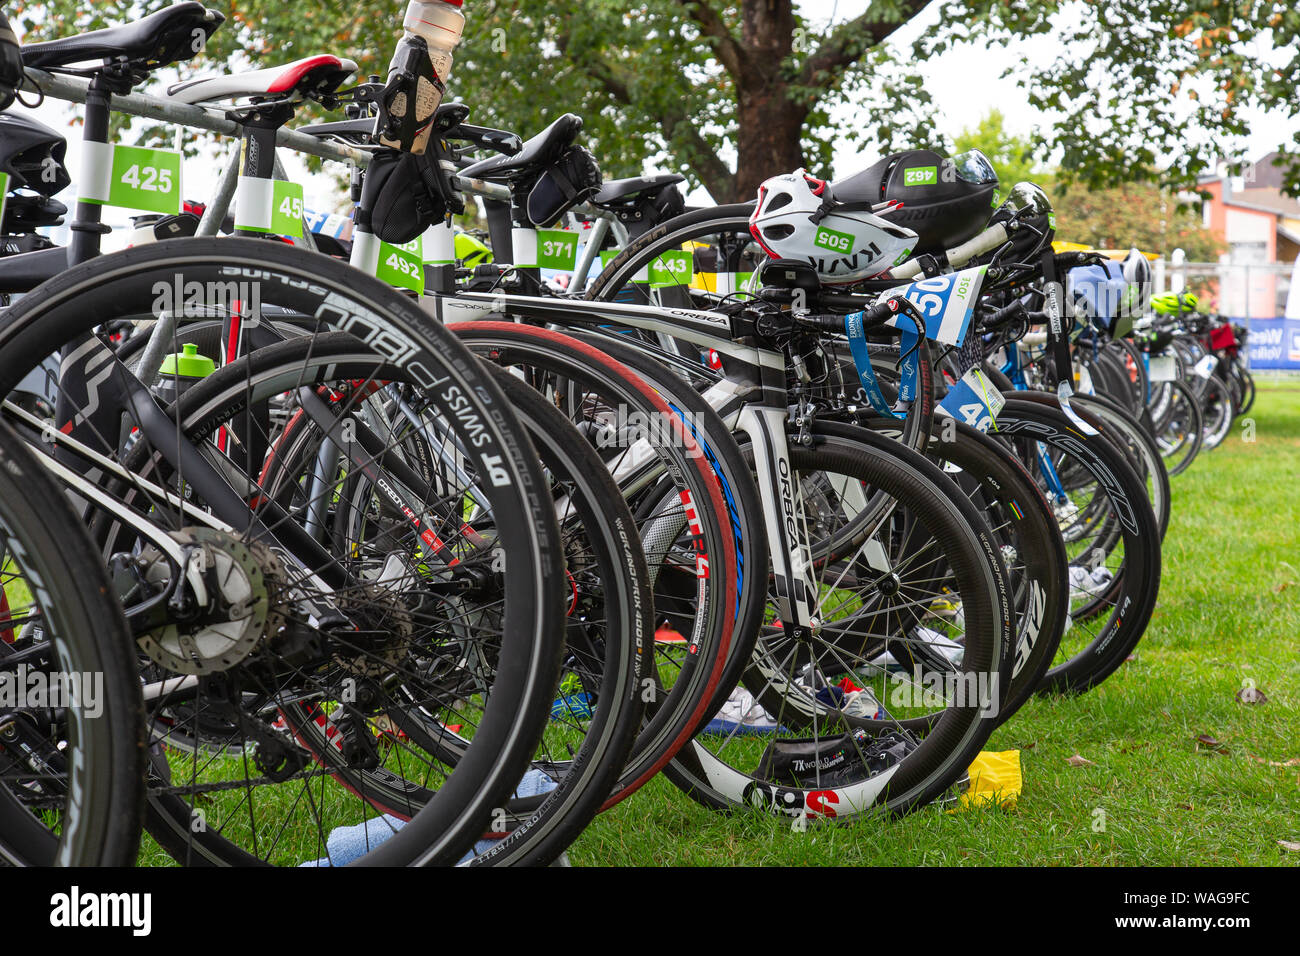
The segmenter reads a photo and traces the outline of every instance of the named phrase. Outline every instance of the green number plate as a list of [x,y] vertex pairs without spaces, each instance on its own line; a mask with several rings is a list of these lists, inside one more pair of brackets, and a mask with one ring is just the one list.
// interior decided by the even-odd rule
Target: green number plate
[[925,166],[923,167],[912,167],[904,170],[904,186],[918,186],[935,185],[938,181],[938,172],[936,166]]
[[271,233],[301,239],[303,231],[304,190],[301,184],[275,180],[272,200]]
[[107,193],[81,197],[89,202],[169,215],[178,214],[182,208],[181,185],[181,154],[175,151],[115,145],[112,149],[111,170]]
[[9,190],[9,182],[10,178],[8,174],[0,173],[0,222],[3,222],[5,208],[7,201],[7,194]]
[[409,243],[399,246],[380,242],[379,258],[376,272],[377,277],[393,286],[412,290],[419,294],[423,294],[425,285],[422,236]]
[[693,277],[693,254],[687,251],[669,251],[662,254],[649,265],[649,283],[652,288],[661,288],[671,286],[689,286]]
[[303,234],[303,221],[304,205],[302,184],[241,176],[236,195],[235,213],[237,230],[301,238]]
[[537,230],[537,263],[539,268],[570,272],[576,267],[578,236],[577,232],[566,230]]
[[825,228],[818,228],[814,238],[814,245],[848,256],[853,251],[854,239],[852,235]]

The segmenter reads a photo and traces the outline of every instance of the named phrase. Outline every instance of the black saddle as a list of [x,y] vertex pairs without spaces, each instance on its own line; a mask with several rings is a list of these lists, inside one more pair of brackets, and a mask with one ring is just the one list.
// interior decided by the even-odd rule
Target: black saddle
[[553,163],[568,146],[572,145],[583,125],[580,117],[565,113],[544,130],[522,144],[522,148],[513,155],[498,155],[473,164],[460,172],[462,176],[493,181],[506,181],[520,179],[539,172]]
[[685,177],[677,174],[660,174],[655,176],[635,177],[605,182],[600,190],[593,198],[593,203],[598,206],[612,205],[624,199],[635,196],[640,193],[654,191],[668,185],[674,185],[685,181]]
[[173,63],[190,59],[202,50],[203,44],[225,21],[224,15],[197,2],[183,2],[131,23],[61,39],[24,45],[22,49],[23,65],[39,69],[48,69],[96,60],[123,60],[151,70]]

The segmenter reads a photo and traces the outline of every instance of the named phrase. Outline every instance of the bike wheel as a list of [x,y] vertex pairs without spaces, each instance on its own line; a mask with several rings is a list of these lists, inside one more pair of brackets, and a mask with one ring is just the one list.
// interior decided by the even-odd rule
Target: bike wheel
[[[380,811],[365,796],[339,790],[334,801],[320,802],[315,784],[327,785],[328,768],[314,768],[293,736],[294,718],[315,723],[345,698],[344,675],[369,680],[391,663],[392,603],[355,578],[256,488],[261,459],[254,449],[271,448],[286,411],[303,398],[296,379],[260,384],[266,394],[248,401],[249,382],[229,385],[240,406],[261,412],[238,423],[212,408],[224,444],[189,445],[174,420],[160,437],[157,405],[91,333],[95,327],[122,318],[166,312],[204,321],[237,316],[250,337],[259,327],[263,309],[296,314],[317,331],[336,329],[356,335],[361,364],[395,366],[419,383],[420,394],[436,413],[440,437],[458,451],[459,470],[421,524],[443,530],[436,566],[452,580],[475,581],[494,593],[495,610],[483,621],[482,636],[493,643],[495,658],[476,699],[473,739],[437,788],[438,796],[398,833],[366,838],[368,863],[454,863],[487,827],[493,812],[518,784],[545,726],[563,648],[563,566],[554,512],[531,492],[542,483],[536,455],[497,385],[448,332],[430,323],[415,304],[374,279],[288,246],[258,241],[186,239],[137,248],[77,266],[23,299],[0,327],[0,386],[8,389],[62,348],[64,373],[53,402],[56,420],[24,422],[59,436],[58,453],[83,465],[74,483],[107,534],[103,539],[129,568],[143,554],[127,616],[138,623],[154,712],[176,704],[173,715],[195,731],[192,701],[199,692],[212,702],[208,728],[193,738],[234,726],[244,740],[240,758],[223,765],[191,751],[185,766],[161,771],[159,786],[194,809],[212,793],[242,793],[243,803],[222,821],[253,862],[293,863],[325,855],[334,829],[371,825]],[[159,588],[187,586],[189,564],[170,554],[197,548],[258,594],[252,618],[237,596],[214,590],[198,624],[177,622],[159,605],[143,610]],[[236,635],[210,657],[196,655],[196,636],[211,637],[228,623]],[[158,483],[147,482],[122,465],[126,454],[144,454]],[[358,630],[375,643],[357,653],[368,662],[350,669],[345,650]],[[346,741],[361,761],[374,748],[357,726]],[[261,804],[250,793],[263,786],[294,796]],[[464,528],[471,498],[484,518],[479,529]],[[196,826],[191,818],[176,837],[192,849]],[[293,846],[272,837],[296,831]],[[258,806],[267,813],[243,823]]]
[[1160,409],[1160,414],[1155,418],[1156,442],[1170,477],[1182,474],[1194,461],[1202,446],[1203,438],[1203,426],[1200,406],[1191,390],[1181,381],[1163,382],[1153,395],[1152,407]]
[[[928,445],[928,453],[967,496],[986,521],[1007,567],[1017,619],[1014,659],[1001,706],[1000,722],[1005,722],[1033,695],[1053,660],[1067,623],[1069,581],[1067,552],[1053,514],[1042,493],[1021,463],[1002,445],[977,430],[951,419],[937,425]],[[898,435],[884,422],[869,427],[880,433]]]
[[42,465],[7,426],[0,424],[0,678],[7,690],[0,714],[0,856],[8,865],[128,866],[134,864],[143,821],[144,773],[144,716],[128,630],[103,567],[90,557],[95,551],[76,515]]
[[[794,817],[796,827],[811,819],[845,820],[882,809],[899,814],[923,805],[956,785],[995,726],[1013,643],[1004,567],[973,508],[932,463],[890,441],[849,426],[820,423],[814,447],[790,446],[790,466],[802,493],[818,589],[818,626],[809,642],[787,640],[777,625],[765,626],[744,684],[747,695],[735,712],[706,726],[666,773],[693,798],[717,810],[749,807]],[[890,677],[888,661],[906,662],[903,675]],[[960,624],[934,603],[963,610]]]
[[1248,414],[1253,407],[1256,396],[1256,387],[1252,374],[1242,366],[1240,358],[1235,358],[1231,366],[1232,373],[1240,382],[1242,393],[1242,398],[1240,411],[1242,415]]
[[1148,499],[1156,515],[1162,540],[1167,530],[1172,506],[1169,475],[1155,440],[1139,421],[1120,405],[1103,396],[1079,396],[1076,406],[1093,412],[1106,427],[1104,433],[1119,443],[1121,450],[1125,451],[1135,472],[1145,485]]
[[[481,841],[469,861],[473,865],[545,865],[557,858],[597,812],[614,787],[629,754],[644,708],[643,683],[650,675],[653,612],[649,575],[633,519],[598,455],[557,410],[519,380],[494,369],[496,378],[538,450],[563,537],[570,599],[567,603],[565,667],[553,693],[550,721],[527,775],[531,796],[513,795],[493,818],[491,839]],[[355,556],[395,530],[381,508],[382,494],[366,476],[340,463],[330,540],[335,553]],[[313,471],[320,448],[320,431],[299,415],[289,424],[261,481],[267,494],[285,498],[286,511],[302,514],[311,507],[304,475]],[[354,790],[384,797],[389,813],[408,814],[420,797],[418,784],[387,769],[373,775],[335,762],[340,776]],[[312,365],[332,365],[355,347],[343,337],[318,336],[314,341],[296,340],[300,354],[310,350]],[[404,440],[412,457],[428,472],[438,453],[424,442],[420,429],[410,429]],[[320,761],[333,759],[327,740],[308,741]],[[411,708],[399,724],[429,720],[420,708]],[[303,367],[299,356],[281,355],[278,360],[291,370]],[[410,415],[410,403],[403,403],[389,419]]]
[[657,686],[653,691],[646,722],[606,807],[624,799],[657,773],[690,738],[696,725],[707,718],[735,637],[737,619],[746,613],[737,588],[742,576],[737,544],[747,574],[762,538],[753,528],[752,480],[732,472],[725,494],[718,477],[738,453],[725,429],[712,430],[707,417],[682,416],[671,395],[664,396],[616,359],[627,356],[616,348],[599,346],[548,330],[508,323],[475,321],[452,325],[454,332],[483,358],[510,370],[547,396],[602,454],[624,497],[631,503],[650,563],[657,622],[655,648]]
[[1145,488],[1120,448],[1102,435],[1086,436],[1050,399],[1031,400],[1011,398],[998,417],[998,432],[991,436],[1013,449],[1045,494],[1057,518],[1072,566],[1089,572],[1086,581],[1072,570],[1070,623],[1040,688],[1046,692],[1081,692],[1093,687],[1121,665],[1140,640],[1154,608],[1160,580],[1160,531]]
[[737,551],[736,569],[738,600],[733,641],[712,702],[702,715],[705,721],[721,708],[745,667],[764,616],[767,597],[766,569],[768,556],[762,504],[753,479],[752,470],[720,416],[695,386],[702,384],[679,364],[669,365],[658,356],[629,345],[620,333],[598,334],[574,331],[574,337],[590,343],[628,367],[667,402],[670,408],[682,411],[719,481]]

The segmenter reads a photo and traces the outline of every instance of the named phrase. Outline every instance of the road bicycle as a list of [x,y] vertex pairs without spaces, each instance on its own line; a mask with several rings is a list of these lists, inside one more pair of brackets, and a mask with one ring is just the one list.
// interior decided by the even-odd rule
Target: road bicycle
[[[181,738],[243,742],[240,758],[229,758],[229,747],[191,748],[152,784],[155,793],[191,798],[184,822],[191,833],[216,831],[258,859],[286,862],[322,848],[335,821],[356,822],[377,812],[366,792],[351,797],[326,768],[313,768],[302,740],[326,742],[358,768],[406,760],[405,773],[437,786],[437,798],[369,857],[382,862],[451,862],[488,826],[493,811],[519,782],[548,716],[562,652],[564,573],[555,514],[532,490],[545,486],[535,455],[499,388],[447,334],[431,327],[409,303],[379,283],[328,273],[310,253],[246,239],[165,244],[83,262],[23,298],[4,318],[5,394],[56,352],[64,357],[55,393],[39,411],[53,413],[56,454],[44,459],[92,517],[144,653],[145,696],[153,713],[171,718]],[[435,619],[472,621],[475,654],[467,658],[464,642],[413,624],[388,630],[386,621],[415,613],[402,606],[402,563],[372,577],[322,548],[231,462],[265,436],[253,422],[269,403],[226,431],[228,455],[210,443],[189,443],[142,383],[121,366],[94,329],[120,318],[153,312],[161,291],[178,280],[200,291],[159,309],[256,319],[255,304],[307,316],[357,337],[372,369],[397,366],[407,378],[427,428],[454,451],[421,497],[377,465],[387,446],[368,454],[352,439],[352,460],[415,516],[411,528],[424,542],[420,563],[440,584],[420,584],[459,614]],[[194,30],[215,28],[216,20],[198,4],[180,4],[123,29],[29,48],[32,63],[50,70],[111,54],[111,64],[90,70],[86,140],[105,143],[110,97],[147,72],[157,50],[193,51]],[[241,792],[248,825],[206,819],[204,794]],[[97,240],[98,207],[79,202],[71,259],[88,258]],[[369,396],[366,376],[329,380],[350,412]],[[51,420],[6,402],[9,418],[36,443]],[[123,461],[143,448],[154,456],[156,483],[132,474]],[[296,816],[306,823],[293,848],[277,840]],[[428,736],[426,750],[396,723],[408,719]],[[263,787],[291,797],[259,802],[253,793]],[[313,405],[292,377],[281,386]],[[449,739],[451,716],[460,721],[459,745]],[[340,421],[329,415],[319,420],[325,434]],[[257,405],[245,382],[243,408]]]

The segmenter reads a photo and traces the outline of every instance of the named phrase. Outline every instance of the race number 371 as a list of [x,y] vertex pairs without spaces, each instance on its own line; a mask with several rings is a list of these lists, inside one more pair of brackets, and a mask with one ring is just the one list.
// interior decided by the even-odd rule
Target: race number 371
[[577,255],[578,234],[570,230],[537,230],[537,263],[540,268],[567,272],[571,272],[576,267]]

